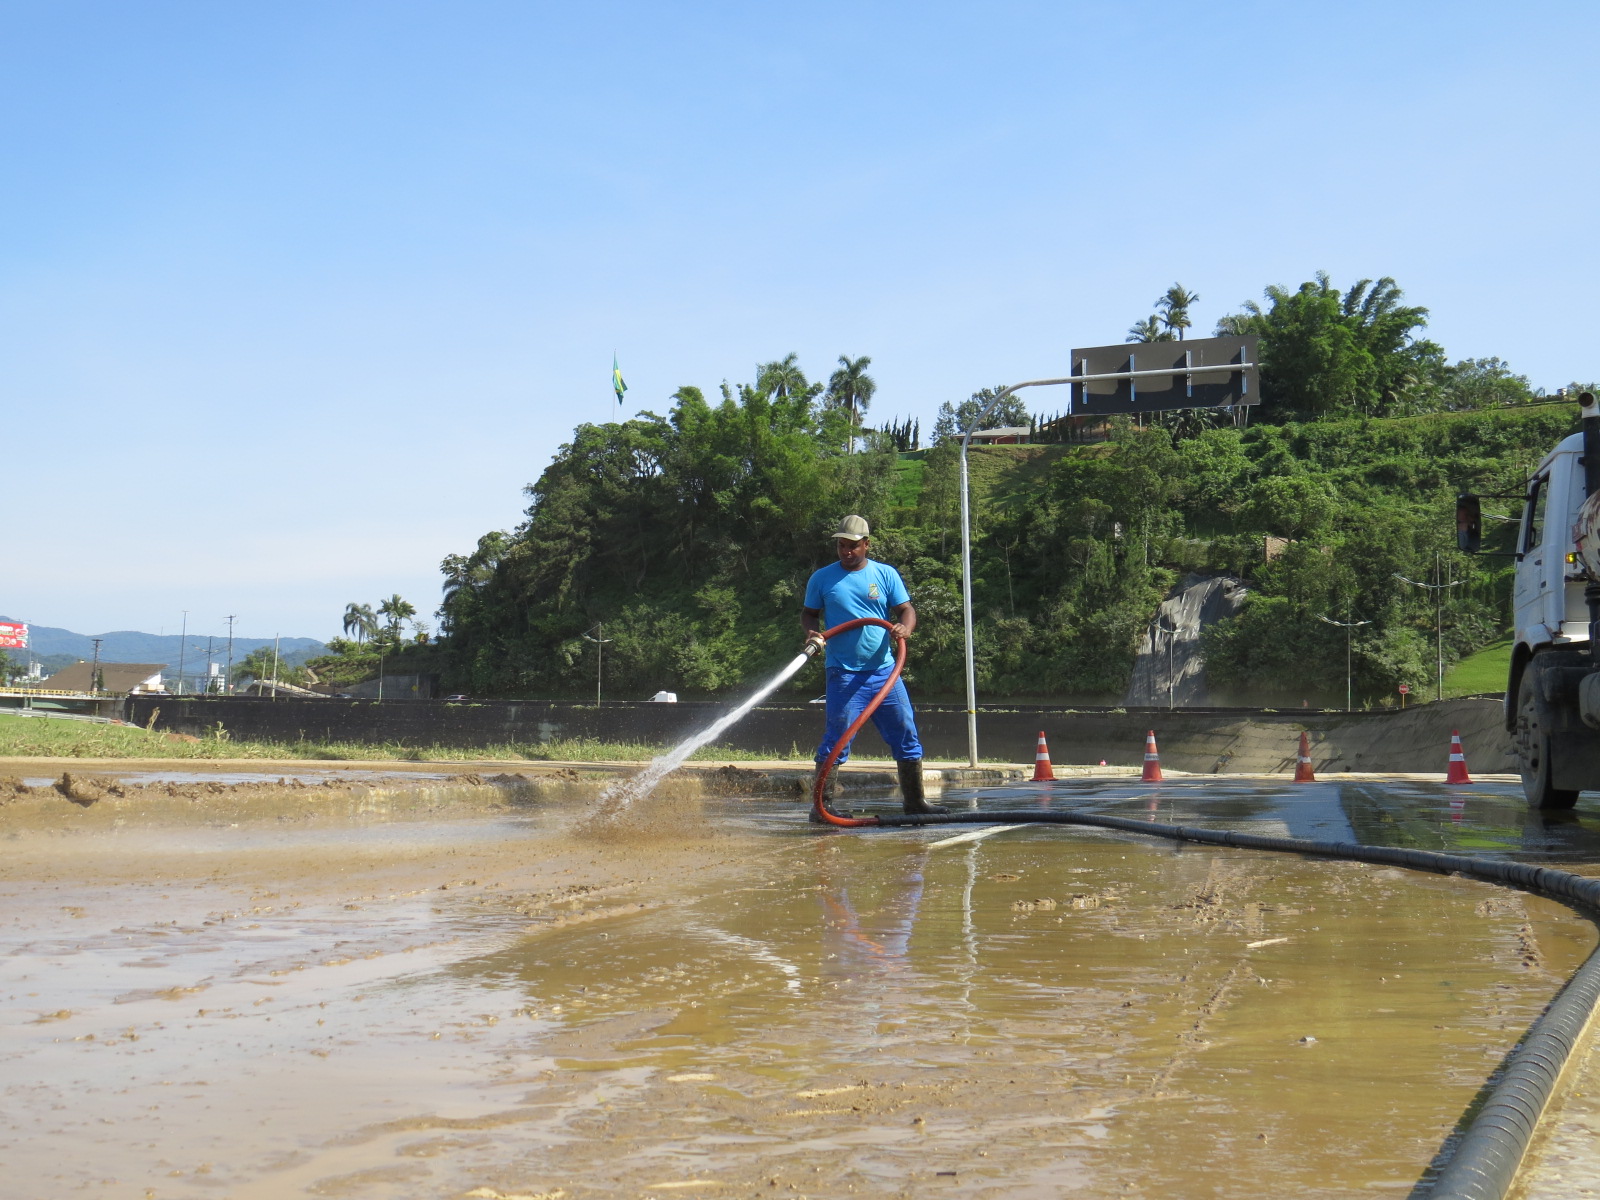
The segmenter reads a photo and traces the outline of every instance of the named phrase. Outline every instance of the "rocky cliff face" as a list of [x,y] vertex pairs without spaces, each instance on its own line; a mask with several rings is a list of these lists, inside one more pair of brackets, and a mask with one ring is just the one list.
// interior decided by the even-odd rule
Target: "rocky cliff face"
[[1248,592],[1240,580],[1229,576],[1203,576],[1191,573],[1182,580],[1158,609],[1142,641],[1124,704],[1132,706],[1200,706],[1210,703],[1200,645],[1201,632],[1207,627],[1236,613]]

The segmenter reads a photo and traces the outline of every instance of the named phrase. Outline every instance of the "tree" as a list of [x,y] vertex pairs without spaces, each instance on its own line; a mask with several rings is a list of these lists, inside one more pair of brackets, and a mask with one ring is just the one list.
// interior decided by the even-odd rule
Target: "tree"
[[855,430],[867,409],[876,390],[876,382],[865,373],[872,360],[866,355],[853,360],[842,354],[838,359],[840,366],[830,377],[826,394],[829,401],[835,406],[844,408],[849,414],[851,423],[850,452],[854,452]]
[[1152,314],[1129,328],[1125,341],[1136,343],[1149,343],[1175,340],[1174,335],[1161,327],[1161,318]]
[[1449,410],[1467,410],[1524,403],[1536,397],[1527,376],[1513,373],[1507,364],[1496,357],[1477,359],[1466,359],[1442,369],[1440,383],[1440,407]]
[[1426,325],[1427,309],[1399,304],[1403,294],[1391,277],[1360,281],[1343,294],[1333,287],[1326,272],[1321,272],[1292,292],[1275,284],[1265,290],[1268,308],[1247,301],[1243,312],[1223,317],[1217,327],[1218,334],[1253,334],[1261,337],[1261,386],[1263,401],[1281,418],[1314,418],[1335,414],[1384,415],[1405,407],[1407,394],[1419,386],[1440,354],[1439,346],[1415,336]]
[[[1156,303],[1160,320],[1167,332],[1174,333],[1179,341],[1184,339],[1184,330],[1192,326],[1188,310],[1200,300],[1200,295],[1190,292],[1179,283],[1174,283]],[[1142,342],[1157,340],[1153,338],[1141,338]]]
[[1156,423],[1168,429],[1176,441],[1195,437],[1217,425],[1220,415],[1219,410],[1214,408],[1186,408],[1173,410],[1165,413],[1155,414]]
[[496,577],[496,571],[510,544],[510,536],[502,531],[493,531],[480,537],[476,548],[471,555],[448,554],[442,562],[440,570],[445,577],[441,605],[435,614],[441,619],[441,632],[448,635],[459,623],[469,623],[484,610],[486,589]]
[[[959,439],[965,432],[968,426],[1002,388],[983,388],[958,405],[947,401],[939,408],[931,438],[936,443],[948,439]],[[1014,394],[999,402],[983,419],[976,428],[983,429],[1028,426],[1031,419],[1025,404]]]
[[265,645],[254,650],[234,666],[234,680],[247,677],[264,682],[276,678],[278,682],[298,686],[304,681],[306,673],[303,668],[286,664],[281,657],[276,657],[272,645]]
[[607,686],[648,694],[660,689],[689,691],[723,689],[778,658],[808,573],[828,559],[828,534],[843,513],[858,512],[882,529],[893,497],[895,454],[891,437],[876,437],[846,456],[850,411],[809,386],[783,394],[756,384],[731,384],[721,393],[679,387],[665,416],[645,412],[625,422],[581,425],[530,487],[525,521],[509,533],[482,538],[475,553],[446,558],[443,621],[452,687],[488,694],[575,694],[592,687],[593,653],[581,635],[599,620],[605,621]]
[[896,452],[914,451],[920,447],[920,422],[908,418],[904,421],[892,421],[880,428],[879,434],[895,447]]
[[393,641],[398,642],[405,621],[415,616],[417,609],[396,593],[378,605],[378,613],[387,618],[389,633]]
[[757,369],[757,388],[769,396],[784,398],[806,392],[811,387],[797,362],[797,353],[791,352],[781,360],[759,365]]
[[354,634],[358,642],[363,642],[377,631],[376,615],[370,605],[352,602],[347,605],[343,620],[343,628],[346,635]]

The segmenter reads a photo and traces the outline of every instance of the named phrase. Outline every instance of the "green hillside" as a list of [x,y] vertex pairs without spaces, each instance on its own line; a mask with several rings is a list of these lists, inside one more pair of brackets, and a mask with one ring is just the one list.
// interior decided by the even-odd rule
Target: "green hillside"
[[[1236,575],[1249,586],[1242,611],[1208,631],[1205,650],[1214,699],[1253,703],[1344,698],[1345,634],[1326,620],[1364,621],[1351,640],[1355,688],[1364,703],[1392,703],[1402,682],[1426,695],[1437,670],[1431,594],[1397,579],[1452,581],[1444,614],[1445,655],[1453,665],[1502,638],[1511,592],[1507,559],[1463,557],[1453,547],[1456,491],[1519,492],[1532,465],[1576,424],[1572,405],[1545,402],[1497,359],[1451,361],[1423,334],[1427,310],[1405,304],[1393,279],[1363,280],[1342,292],[1321,274],[1296,289],[1267,288],[1266,302],[1223,319],[1218,331],[1260,336],[1260,404],[1240,413],[1191,411],[1112,422],[1109,441],[972,448],[974,653],[985,696],[1115,702],[1124,694],[1139,640],[1160,600],[1188,573]],[[920,616],[909,669],[921,697],[958,696],[963,686],[957,444],[952,434],[977,417],[994,391],[941,408],[932,448],[906,453],[912,425],[893,421],[879,434],[855,421],[875,387],[861,375],[846,396],[807,381],[792,355],[711,401],[696,387],[679,388],[666,411],[611,425],[583,425],[532,485],[524,524],[485,535],[472,552],[448,557],[439,657],[450,687],[480,695],[584,697],[596,676],[595,627],[603,623],[608,695],[720,695],[764,677],[796,650],[798,612],[809,573],[832,558],[828,532],[841,513],[860,512],[873,523],[873,552],[905,575]],[[999,401],[1010,424],[1028,418],[1015,397]],[[792,685],[796,695],[816,690],[811,671]]]
[[[1572,426],[1573,414],[1562,406],[1216,428],[1177,438],[1168,428],[1123,426],[1103,445],[974,447],[970,460],[975,524],[974,579],[978,666],[985,694],[1115,700],[1125,687],[1138,638],[1157,602],[1188,571],[1242,576],[1253,593],[1240,617],[1214,630],[1208,645],[1210,678],[1222,693],[1257,702],[1343,693],[1344,637],[1319,617],[1372,621],[1355,635],[1356,689],[1374,701],[1389,700],[1403,681],[1425,695],[1433,675],[1433,611],[1427,595],[1392,578],[1457,578],[1446,614],[1447,657],[1463,658],[1500,637],[1510,589],[1506,560],[1465,558],[1453,549],[1453,498],[1458,488],[1517,489],[1527,467]],[[446,633],[456,684],[479,694],[584,695],[593,677],[593,650],[581,634],[604,620],[608,685],[615,693],[715,694],[759,677],[792,652],[804,578],[828,559],[827,530],[841,511],[863,511],[875,525],[874,551],[906,574],[922,616],[912,671],[924,696],[960,693],[958,459],[948,443],[912,456],[875,448],[845,456],[817,414],[749,399],[606,427],[587,427],[534,487],[529,523],[454,563],[467,583],[452,593]],[[1269,562],[1267,538],[1283,539]]]

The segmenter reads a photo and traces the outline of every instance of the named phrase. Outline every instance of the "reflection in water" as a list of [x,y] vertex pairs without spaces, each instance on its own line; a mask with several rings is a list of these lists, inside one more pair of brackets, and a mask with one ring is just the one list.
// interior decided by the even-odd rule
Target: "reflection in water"
[[1600,862],[1600,822],[1573,811],[1543,811],[1526,808],[1522,815],[1521,852],[1516,856],[1529,861],[1579,863]]
[[910,970],[908,953],[923,894],[926,850],[917,850],[879,877],[847,876],[841,873],[837,855],[825,853],[818,858],[819,897],[822,908],[821,935],[828,975],[888,977]]

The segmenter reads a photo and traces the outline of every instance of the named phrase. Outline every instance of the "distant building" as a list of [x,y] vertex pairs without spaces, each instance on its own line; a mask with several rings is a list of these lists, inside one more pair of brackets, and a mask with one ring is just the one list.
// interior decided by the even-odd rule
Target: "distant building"
[[[118,695],[160,693],[165,691],[161,674],[168,664],[148,664],[101,662],[98,666],[101,692]],[[95,690],[92,674],[96,668],[90,661],[80,661],[40,681],[39,687],[53,691],[90,692]]]
[[1017,426],[1015,427],[1000,427],[975,431],[971,435],[971,442],[995,445],[1000,444],[1024,444],[1030,442],[1030,426]]

